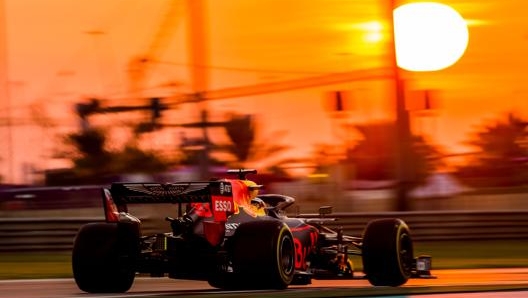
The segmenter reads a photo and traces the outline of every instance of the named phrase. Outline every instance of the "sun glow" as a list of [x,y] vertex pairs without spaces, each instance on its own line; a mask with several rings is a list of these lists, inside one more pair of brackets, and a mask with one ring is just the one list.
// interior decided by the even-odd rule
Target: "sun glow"
[[459,60],[464,53],[468,45],[469,35],[466,21],[462,17],[458,12],[449,6],[443,4],[431,2],[423,2],[419,3],[411,3],[400,6],[394,10],[394,26],[395,34],[396,54],[399,67],[412,71],[431,71],[440,70],[449,67]]
[[372,21],[363,24],[362,29],[366,31],[366,32],[363,38],[367,42],[373,43],[381,41],[383,38],[383,26],[381,22],[376,21]]

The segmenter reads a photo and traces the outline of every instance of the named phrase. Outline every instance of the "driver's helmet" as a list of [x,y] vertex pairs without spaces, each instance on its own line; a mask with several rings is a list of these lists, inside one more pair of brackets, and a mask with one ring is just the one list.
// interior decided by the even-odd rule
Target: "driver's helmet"
[[261,199],[257,197],[252,199],[251,199],[250,203],[255,207],[258,209],[264,208],[266,206],[265,202]]
[[247,186],[249,194],[249,199],[250,201],[255,198],[256,198],[259,192],[259,190],[262,186],[263,185],[259,185],[254,182],[250,180],[244,180],[243,183]]

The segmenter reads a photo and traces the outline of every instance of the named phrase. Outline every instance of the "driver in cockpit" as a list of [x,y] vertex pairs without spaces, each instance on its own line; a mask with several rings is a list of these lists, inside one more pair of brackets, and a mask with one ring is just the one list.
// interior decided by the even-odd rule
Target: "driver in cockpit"
[[258,215],[265,215],[266,213],[265,209],[266,205],[266,203],[261,199],[257,197],[259,193],[259,189],[263,186],[259,185],[254,182],[249,180],[245,180],[244,182],[246,185],[248,189],[249,195],[249,201],[252,208]]

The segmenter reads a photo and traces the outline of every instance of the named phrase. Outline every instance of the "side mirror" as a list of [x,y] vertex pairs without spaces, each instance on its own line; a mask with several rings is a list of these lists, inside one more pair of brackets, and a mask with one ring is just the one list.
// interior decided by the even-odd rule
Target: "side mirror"
[[324,216],[332,213],[332,207],[330,206],[321,206],[319,209],[319,214],[321,217],[325,217]]

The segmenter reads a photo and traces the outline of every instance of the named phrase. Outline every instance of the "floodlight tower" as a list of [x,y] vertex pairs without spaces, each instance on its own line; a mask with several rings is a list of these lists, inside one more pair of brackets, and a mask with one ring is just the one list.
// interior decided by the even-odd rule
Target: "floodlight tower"
[[398,63],[396,49],[396,35],[394,21],[394,10],[397,5],[397,0],[389,0],[389,11],[388,11],[390,31],[389,38],[390,64],[393,73],[393,77],[395,96],[396,120],[396,175],[397,179],[396,192],[396,200],[393,209],[400,211],[405,211],[409,209],[408,195],[410,179],[410,174],[407,168],[409,165],[409,156],[411,145],[410,143],[411,137],[409,115],[405,108],[405,93],[404,82],[401,76],[401,72]]
[[[447,5],[434,2],[421,2],[405,4],[397,7],[397,0],[389,0],[388,8],[388,16],[390,27],[389,39],[391,66],[393,73],[395,92],[397,134],[396,139],[397,156],[396,160],[397,180],[395,209],[400,212],[409,210],[408,192],[412,178],[410,168],[412,168],[411,147],[411,136],[409,118],[409,114],[405,106],[405,87],[400,68],[412,71],[437,71],[448,67],[458,61],[466,49],[469,35],[466,22],[455,9]],[[429,34],[435,38],[424,42],[423,32],[438,30],[438,28],[442,28],[442,34]],[[415,49],[419,48],[421,54],[428,54],[424,57],[417,57]],[[444,47],[447,43],[453,43],[453,48]],[[417,46],[425,44],[431,47],[427,49]],[[449,40],[443,40],[441,35],[448,36]],[[406,26],[402,26],[403,21],[410,22]],[[398,33],[402,35],[401,40],[397,38]],[[430,61],[441,62],[430,65]],[[412,66],[406,65],[412,62]],[[416,18],[419,14],[420,18]]]
[[207,105],[206,100],[203,95],[209,89],[208,58],[207,51],[209,50],[207,42],[207,28],[208,20],[205,11],[204,0],[187,0],[188,24],[188,33],[187,33],[189,48],[191,80],[193,96],[198,107],[201,126],[203,137],[203,146],[200,157],[199,172],[200,178],[204,179],[209,177],[210,140],[208,134],[208,128],[207,124],[208,120]]

